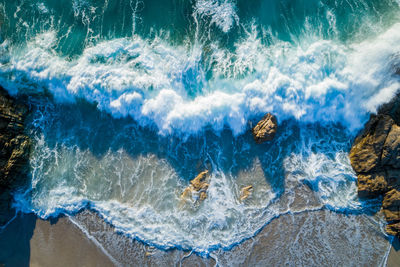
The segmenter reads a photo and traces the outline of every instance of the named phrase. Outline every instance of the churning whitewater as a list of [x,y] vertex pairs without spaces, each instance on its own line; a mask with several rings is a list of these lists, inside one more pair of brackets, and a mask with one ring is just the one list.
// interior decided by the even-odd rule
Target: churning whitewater
[[[30,160],[31,187],[15,195],[15,206],[25,212],[33,212],[43,218],[77,212],[84,208],[94,209],[120,232],[161,248],[179,248],[192,250],[205,255],[220,247],[229,248],[254,235],[264,226],[279,215],[327,208],[339,212],[362,212],[374,204],[359,201],[356,191],[356,179],[347,155],[353,136],[379,105],[390,100],[400,88],[399,79],[392,74],[400,59],[400,7],[397,1],[348,0],[346,4],[339,1],[299,1],[298,7],[289,1],[269,1],[270,6],[249,4],[245,1],[211,0],[186,1],[179,8],[166,5],[165,15],[148,1],[106,1],[101,4],[82,0],[62,1],[66,11],[50,1],[22,1],[19,5],[7,0],[0,0],[0,24],[3,28],[0,37],[0,84],[12,94],[29,94],[34,108],[29,133],[34,141],[34,147]],[[275,140],[262,145],[256,145],[248,131],[252,123],[268,111],[277,116],[280,126]],[[180,197],[190,180],[206,168],[211,173],[207,198],[201,204],[195,202],[182,206]],[[240,202],[240,189],[250,184],[254,189],[250,199]],[[107,16],[107,11],[120,8],[123,16],[116,18]],[[173,27],[162,19],[168,15],[174,22]],[[281,16],[270,16],[270,9]],[[31,21],[31,11],[38,21]]]

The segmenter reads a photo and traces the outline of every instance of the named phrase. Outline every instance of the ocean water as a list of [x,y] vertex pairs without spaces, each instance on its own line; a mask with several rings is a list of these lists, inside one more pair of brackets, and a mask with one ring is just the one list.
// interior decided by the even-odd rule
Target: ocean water
[[[379,105],[390,100],[400,88],[399,77],[393,74],[400,61],[400,2],[396,0],[253,0],[169,0],[148,1],[124,0],[47,0],[0,0],[0,84],[12,94],[27,95],[33,110],[27,131],[34,141],[30,162],[30,187],[15,195],[15,207],[24,212],[33,212],[42,218],[56,217],[61,214],[72,214],[89,207],[121,233],[162,249],[176,248],[193,251],[206,257],[219,248],[229,249],[256,235],[263,227],[282,215],[326,209],[343,214],[363,214],[377,211],[377,202],[357,199],[356,178],[347,156],[351,143],[357,132]],[[249,130],[267,111],[277,115],[279,123],[278,133],[273,141],[260,145],[255,144]],[[180,195],[198,173],[206,169],[210,171],[210,185],[205,202],[188,202],[182,205]],[[251,184],[254,189],[250,198],[243,202],[239,201],[241,188]]]

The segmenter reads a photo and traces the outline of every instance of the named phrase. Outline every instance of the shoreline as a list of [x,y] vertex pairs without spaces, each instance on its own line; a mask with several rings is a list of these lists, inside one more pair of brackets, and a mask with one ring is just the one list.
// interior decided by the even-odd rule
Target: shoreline
[[[345,215],[326,210],[307,212],[300,214],[286,214],[275,219],[267,225],[255,236],[235,246],[229,250],[220,249],[212,253],[209,258],[203,258],[195,253],[174,249],[164,251],[147,245],[115,232],[111,226],[98,217],[95,213],[85,210],[73,217],[65,216],[57,219],[47,220],[42,220],[31,214],[19,215],[6,229],[11,236],[25,235],[22,239],[28,243],[25,253],[25,258],[31,266],[73,266],[75,262],[85,266],[111,266],[142,265],[153,266],[162,264],[170,266],[214,266],[218,262],[221,266],[232,265],[242,265],[267,264],[280,265],[291,262],[302,265],[325,264],[333,263],[362,264],[367,262],[367,258],[363,259],[368,254],[368,263],[375,265],[383,266],[386,262],[388,267],[400,264],[400,253],[391,246],[390,242],[379,229],[379,214],[374,216],[364,215]],[[362,248],[357,248],[352,236],[352,228],[361,226],[364,236],[359,245],[367,245]],[[312,252],[313,257],[306,258],[303,253]],[[21,254],[11,255],[10,259],[21,258]],[[375,243],[377,248],[369,248],[367,243]],[[328,245],[329,249],[321,246],[323,244]],[[5,235],[1,232],[0,237]]]

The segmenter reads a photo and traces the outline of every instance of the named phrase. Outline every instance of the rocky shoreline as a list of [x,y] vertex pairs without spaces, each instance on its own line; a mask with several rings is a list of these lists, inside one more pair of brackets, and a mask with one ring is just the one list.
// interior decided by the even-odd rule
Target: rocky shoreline
[[28,136],[24,133],[25,119],[29,111],[28,107],[18,100],[10,96],[5,89],[0,86],[0,226],[8,222],[14,213],[11,206],[12,198],[12,192],[18,188],[25,184],[28,171],[28,164],[31,141]]
[[358,182],[358,193],[361,198],[369,198],[382,197],[382,209],[387,222],[386,231],[388,234],[400,237],[400,95],[398,95],[390,102],[382,106],[376,115],[372,115],[364,128],[355,139],[349,155],[352,167],[357,174]]

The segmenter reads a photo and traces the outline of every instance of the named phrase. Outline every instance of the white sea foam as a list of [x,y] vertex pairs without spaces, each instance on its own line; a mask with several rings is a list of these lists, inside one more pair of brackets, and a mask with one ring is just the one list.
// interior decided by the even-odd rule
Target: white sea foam
[[225,33],[229,32],[235,23],[238,24],[239,22],[239,18],[236,13],[235,8],[235,4],[230,0],[198,0],[195,5],[195,9],[194,16],[200,16],[203,20],[205,16],[206,17],[211,17],[211,24],[214,24],[221,29]]
[[[136,151],[135,143],[119,143],[123,147],[118,149],[108,148],[95,154],[101,144],[93,143],[93,138],[111,138],[110,143],[117,143],[121,136],[113,135],[106,137],[98,130],[114,122],[101,121],[96,114],[84,114],[98,119],[95,124],[86,124],[80,110],[67,110],[57,107],[43,113],[38,111],[35,115],[41,123],[34,123],[39,127],[48,124],[41,130],[34,127],[34,148],[30,159],[32,180],[31,188],[27,192],[16,195],[16,208],[26,212],[34,212],[41,217],[46,218],[64,213],[73,213],[87,206],[96,211],[119,232],[165,249],[175,247],[190,249],[202,254],[207,254],[220,247],[228,248],[252,236],[274,218],[283,214],[317,210],[325,207],[334,210],[359,211],[364,208],[355,195],[355,179],[345,152],[348,138],[345,130],[324,128],[323,132],[317,127],[305,127],[294,122],[286,128],[284,134],[278,136],[265,152],[261,153],[253,142],[240,139],[231,144],[225,137],[214,136],[195,149],[191,142],[182,141],[170,147],[159,141],[156,152],[166,150],[171,157],[184,151],[178,163],[197,160],[197,150],[203,151],[210,164],[211,178],[206,200],[200,204],[193,201],[182,202],[180,195],[189,184],[188,177],[178,173],[187,167],[174,166],[169,159],[148,151]],[[243,186],[253,185],[253,193],[247,201],[240,201],[240,192]],[[131,131],[111,127],[113,131],[129,140]],[[146,135],[136,134],[137,144],[149,142]],[[64,116],[76,118],[66,123]],[[85,139],[83,147],[78,143],[81,138]],[[233,145],[232,152],[222,152]],[[226,170],[226,162],[234,162]],[[123,124],[123,128],[132,126]],[[333,158],[325,154],[334,154]],[[223,145],[224,140],[229,144]]]
[[[37,36],[23,51],[11,53],[9,62],[2,65],[1,72],[14,77],[8,88],[28,86],[21,81],[27,79],[50,90],[58,100],[63,101],[79,97],[98,103],[100,109],[108,111],[117,117],[130,115],[142,125],[154,123],[162,134],[177,132],[191,134],[208,125],[217,130],[228,124],[236,134],[243,132],[250,117],[267,112],[274,112],[280,120],[293,117],[303,121],[340,122],[354,129],[360,127],[366,118],[367,112],[374,112],[378,105],[392,97],[399,88],[399,80],[390,73],[394,58],[400,49],[396,44],[400,42],[400,24],[395,24],[387,32],[358,44],[347,46],[331,41],[310,41],[296,46],[281,42],[269,47],[263,46],[253,30],[246,39],[236,44],[235,52],[229,52],[214,45],[211,56],[205,58],[200,45],[190,47],[172,46],[157,38],[150,43],[136,36],[132,39],[117,39],[103,42],[86,49],[79,58],[70,61],[58,56],[52,49],[56,41],[54,31]],[[210,67],[214,74],[214,79],[206,80],[205,73]],[[1,84],[6,85],[9,81],[0,77]]]

